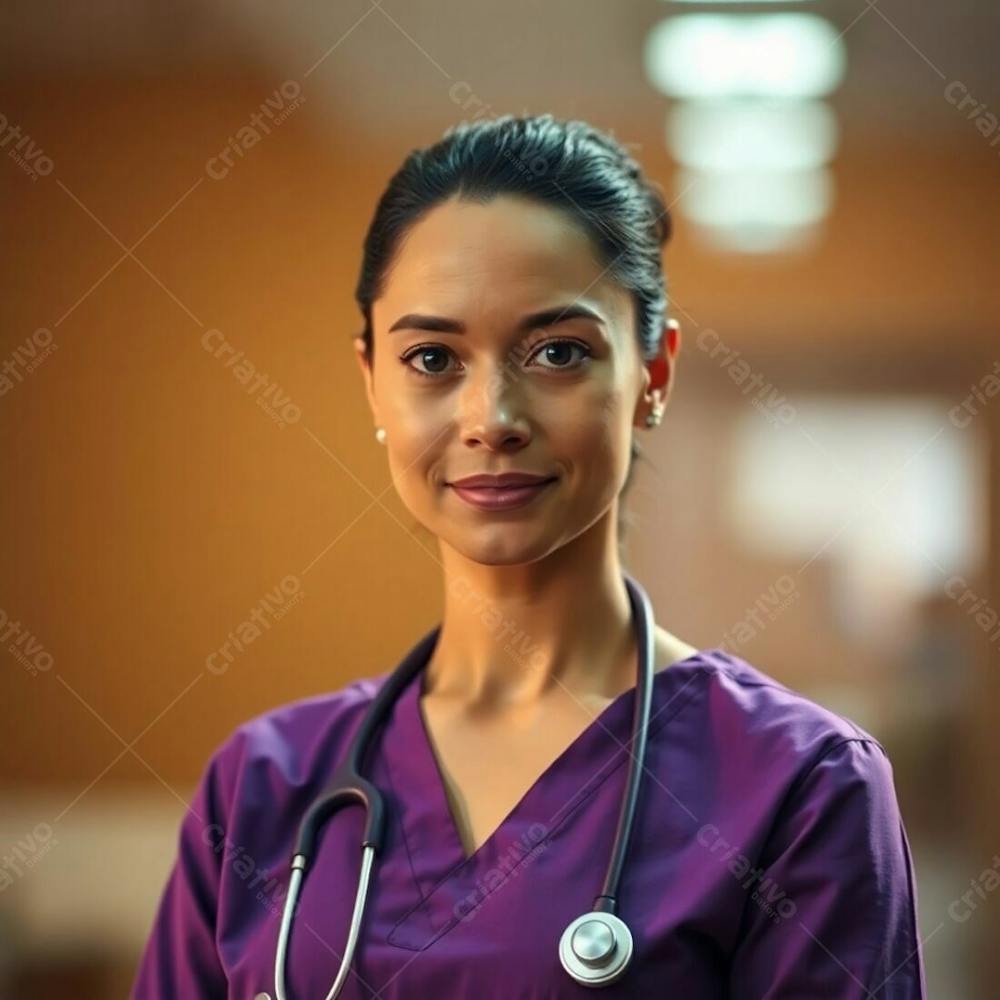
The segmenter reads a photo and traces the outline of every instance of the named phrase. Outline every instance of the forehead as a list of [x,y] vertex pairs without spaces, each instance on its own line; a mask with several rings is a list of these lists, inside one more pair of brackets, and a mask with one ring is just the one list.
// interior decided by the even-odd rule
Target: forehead
[[611,321],[627,321],[631,297],[608,273],[588,235],[566,212],[528,199],[504,195],[484,204],[453,199],[436,206],[410,228],[399,248],[380,301],[373,307],[382,320],[391,322],[395,313],[421,308],[455,318],[513,316],[557,303],[580,302],[594,304]]

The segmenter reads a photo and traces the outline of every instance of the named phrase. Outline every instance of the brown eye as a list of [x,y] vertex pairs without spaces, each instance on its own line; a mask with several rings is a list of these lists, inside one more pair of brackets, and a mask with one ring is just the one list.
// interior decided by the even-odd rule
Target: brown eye
[[[591,356],[591,351],[588,345],[578,341],[563,338],[548,341],[541,345],[532,357],[544,357],[551,365],[552,370],[574,369],[583,364],[584,359]],[[578,364],[572,364],[572,353],[574,348],[581,352],[582,356]],[[551,366],[543,364],[543,368]]]
[[[439,345],[421,345],[404,354],[400,359],[405,366],[418,375],[433,378],[447,373],[442,364],[442,359],[451,352]],[[426,369],[417,368],[410,364],[410,359],[420,357]]]
[[[550,371],[575,370],[581,367],[586,359],[592,355],[591,349],[587,344],[567,338],[550,339],[533,350],[533,354],[529,347],[529,360],[541,356],[547,363],[537,366]],[[425,378],[440,378],[450,373],[446,366],[448,356],[455,357],[450,350],[442,345],[426,344],[416,346],[400,357],[400,361],[410,371]],[[573,363],[573,353],[574,349],[581,354],[579,361]],[[423,367],[418,367],[410,362],[418,357]]]

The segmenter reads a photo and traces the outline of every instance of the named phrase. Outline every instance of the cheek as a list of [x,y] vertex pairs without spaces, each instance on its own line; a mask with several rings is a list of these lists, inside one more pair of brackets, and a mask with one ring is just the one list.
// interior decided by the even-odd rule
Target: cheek
[[389,464],[394,480],[421,478],[431,464],[437,461],[435,448],[432,443],[434,439],[433,428],[424,427],[419,423],[408,422],[404,424],[398,424],[394,429],[389,431],[391,445],[388,449]]
[[408,506],[418,505],[426,498],[427,484],[432,478],[444,475],[442,452],[448,439],[447,423],[433,406],[409,406],[399,408],[387,416],[388,446],[388,462],[394,485]]
[[397,446],[396,450],[401,454],[405,452],[415,457],[428,447],[435,437],[441,434],[454,412],[454,401],[449,402],[448,397],[431,392],[423,393],[408,383],[402,375],[387,387],[385,398],[390,401],[388,411],[384,413],[389,432]]
[[560,442],[560,448],[584,468],[598,466],[607,471],[618,465],[627,466],[630,437],[630,422],[624,410],[624,395],[611,387],[598,391],[591,392],[567,403],[551,423],[551,435]]

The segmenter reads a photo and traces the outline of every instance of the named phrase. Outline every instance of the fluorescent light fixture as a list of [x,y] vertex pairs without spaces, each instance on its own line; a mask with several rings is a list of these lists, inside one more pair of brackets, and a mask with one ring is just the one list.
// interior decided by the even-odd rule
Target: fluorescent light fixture
[[685,166],[703,171],[716,172],[731,170],[805,170],[821,166],[832,159],[838,140],[838,128],[834,111],[821,100],[717,100],[678,102],[668,112],[666,128],[668,147],[676,159]]
[[676,209],[690,220],[718,247],[752,253],[761,253],[796,248],[815,241],[821,223],[828,214],[833,200],[833,177],[827,169],[799,171],[734,171],[706,173],[680,168],[675,177],[675,188],[680,194]]
[[792,3],[808,3],[815,2],[815,0],[666,0],[678,4],[687,4],[707,6],[710,5],[722,5],[737,6],[742,3],[757,5],[772,3],[781,3],[789,7]]
[[679,204],[681,211],[693,221],[710,225],[752,224],[803,225],[817,221],[826,216],[832,204],[833,194],[833,177],[826,168],[802,171],[746,171],[715,173],[695,172],[682,168],[677,171],[676,188],[685,192]]
[[806,226],[788,226],[753,224],[743,224],[724,226],[697,226],[693,231],[695,238],[710,251],[757,256],[811,252],[822,243],[823,226],[819,223]]
[[812,13],[755,14],[687,13],[666,18],[653,27],[647,36],[644,51],[645,71],[650,82],[665,95],[677,97],[731,97],[735,96],[820,97],[832,92],[842,81],[846,65],[846,46],[832,22]]

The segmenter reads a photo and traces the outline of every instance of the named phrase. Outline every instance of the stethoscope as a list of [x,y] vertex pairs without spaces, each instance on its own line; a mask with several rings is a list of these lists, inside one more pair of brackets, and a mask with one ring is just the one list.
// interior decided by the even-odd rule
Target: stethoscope
[[[358,772],[377,728],[409,682],[427,663],[440,631],[439,625],[414,647],[380,689],[366,713],[330,788],[313,803],[302,820],[291,864],[291,874],[278,936],[274,973],[277,1000],[286,1000],[285,965],[293,915],[320,828],[341,807],[358,804],[366,810],[360,877],[344,955],[338,974],[325,1000],[338,997],[349,972],[361,926],[374,858],[382,851],[386,811],[381,793]],[[565,928],[559,943],[559,958],[565,970],[577,983],[590,987],[606,986],[622,977],[633,956],[633,938],[626,923],[615,913],[621,875],[636,808],[640,777],[644,764],[654,670],[654,618],[645,590],[627,574],[623,574],[630,602],[639,655],[633,726],[634,747],[614,843],[602,890],[595,899],[592,910],[576,918]],[[265,992],[254,1000],[271,1000]]]

